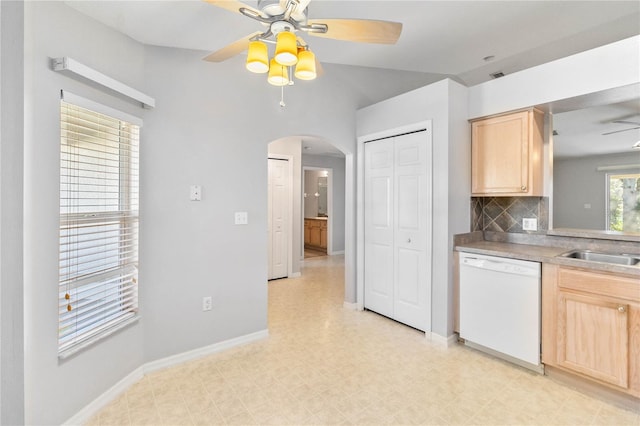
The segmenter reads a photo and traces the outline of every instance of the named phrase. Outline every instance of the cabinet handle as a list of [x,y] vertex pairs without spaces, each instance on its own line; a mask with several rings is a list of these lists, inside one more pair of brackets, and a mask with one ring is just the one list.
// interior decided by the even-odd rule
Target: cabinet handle
[[522,187],[521,185],[521,190],[524,191],[528,190],[527,189],[527,187],[523,185]]
[[619,307],[618,305],[617,311],[621,313],[625,313],[626,311],[626,307],[624,305],[620,305]]
[[411,239],[409,237],[407,240],[407,243],[411,243]]

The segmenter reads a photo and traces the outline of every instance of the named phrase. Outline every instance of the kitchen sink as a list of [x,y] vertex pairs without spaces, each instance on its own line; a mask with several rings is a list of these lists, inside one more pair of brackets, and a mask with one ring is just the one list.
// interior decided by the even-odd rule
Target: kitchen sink
[[603,253],[587,250],[574,250],[559,255],[562,257],[598,262],[632,266],[636,265],[640,266],[640,255]]

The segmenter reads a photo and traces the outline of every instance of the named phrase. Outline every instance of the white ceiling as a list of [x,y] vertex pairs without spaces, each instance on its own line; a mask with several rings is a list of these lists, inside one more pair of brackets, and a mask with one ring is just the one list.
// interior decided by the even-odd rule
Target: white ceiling
[[[402,33],[397,45],[377,45],[331,40],[308,35],[304,38],[322,62],[450,75],[471,86],[490,79],[489,74],[496,71],[510,73],[640,33],[640,1],[380,1],[312,0],[308,12],[309,18],[350,18],[387,20],[403,23]],[[259,23],[242,15],[219,8],[202,1],[187,0],[175,1],[85,1],[65,2],[75,9],[145,44],[201,50],[205,52],[215,51],[253,32],[264,29]],[[247,0],[246,4],[257,8],[257,0]],[[488,63],[482,59],[492,54],[496,58]]]
[[[312,0],[307,13],[310,18],[352,18],[388,20],[403,23],[402,33],[397,45],[375,45],[333,40],[305,35],[305,39],[321,62],[334,64],[418,72],[451,77],[469,86],[491,79],[490,74],[499,71],[508,74],[635,35],[640,34],[640,1],[418,1]],[[203,50],[203,56],[262,28],[258,22],[199,0],[160,1],[152,0],[128,1],[83,1],[64,2],[77,10],[145,44],[190,49]],[[597,125],[592,134],[603,144],[603,123],[618,119],[624,113],[615,109],[606,113],[600,110],[584,113],[586,117],[559,114],[557,123],[569,123],[587,119],[589,124],[570,125],[582,133]],[[306,154],[343,155],[332,146],[314,138],[303,138],[303,146],[309,146]],[[638,140],[638,133],[631,131],[608,137],[606,142],[626,138]],[[581,146],[587,146],[576,141],[566,152],[575,152]],[[568,133],[557,125],[561,139],[569,139]],[[257,8],[257,0],[246,0],[246,4]],[[484,61],[486,56],[494,56],[493,61]],[[597,118],[596,113],[605,115]]]

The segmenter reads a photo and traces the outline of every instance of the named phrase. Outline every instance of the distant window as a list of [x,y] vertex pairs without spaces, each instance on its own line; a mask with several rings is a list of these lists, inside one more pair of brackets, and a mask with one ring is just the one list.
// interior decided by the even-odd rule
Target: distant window
[[122,120],[63,101],[61,105],[60,182],[59,288],[59,355],[63,357],[124,326],[137,318],[138,304],[138,282],[137,278],[138,246],[138,162],[139,126]]
[[607,204],[608,208],[607,221],[607,229],[609,230],[640,233],[640,173],[629,173],[627,174],[611,174],[607,175]]

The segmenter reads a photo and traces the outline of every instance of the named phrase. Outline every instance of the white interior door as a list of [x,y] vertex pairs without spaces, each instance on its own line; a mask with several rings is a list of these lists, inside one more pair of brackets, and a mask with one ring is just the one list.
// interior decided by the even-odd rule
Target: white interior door
[[394,218],[394,319],[422,330],[430,330],[430,240],[430,209],[431,191],[430,176],[427,172],[430,162],[430,151],[425,140],[427,136],[427,132],[417,132],[394,138]]
[[288,261],[289,257],[288,248],[289,217],[288,216],[289,172],[288,160],[274,159],[269,158],[268,161],[268,242],[269,246],[268,253],[268,279],[284,278],[288,276]]
[[388,139],[365,143],[365,216],[364,233],[365,255],[365,307],[386,316],[393,317],[393,215],[394,211],[392,203],[393,177],[393,146]]

